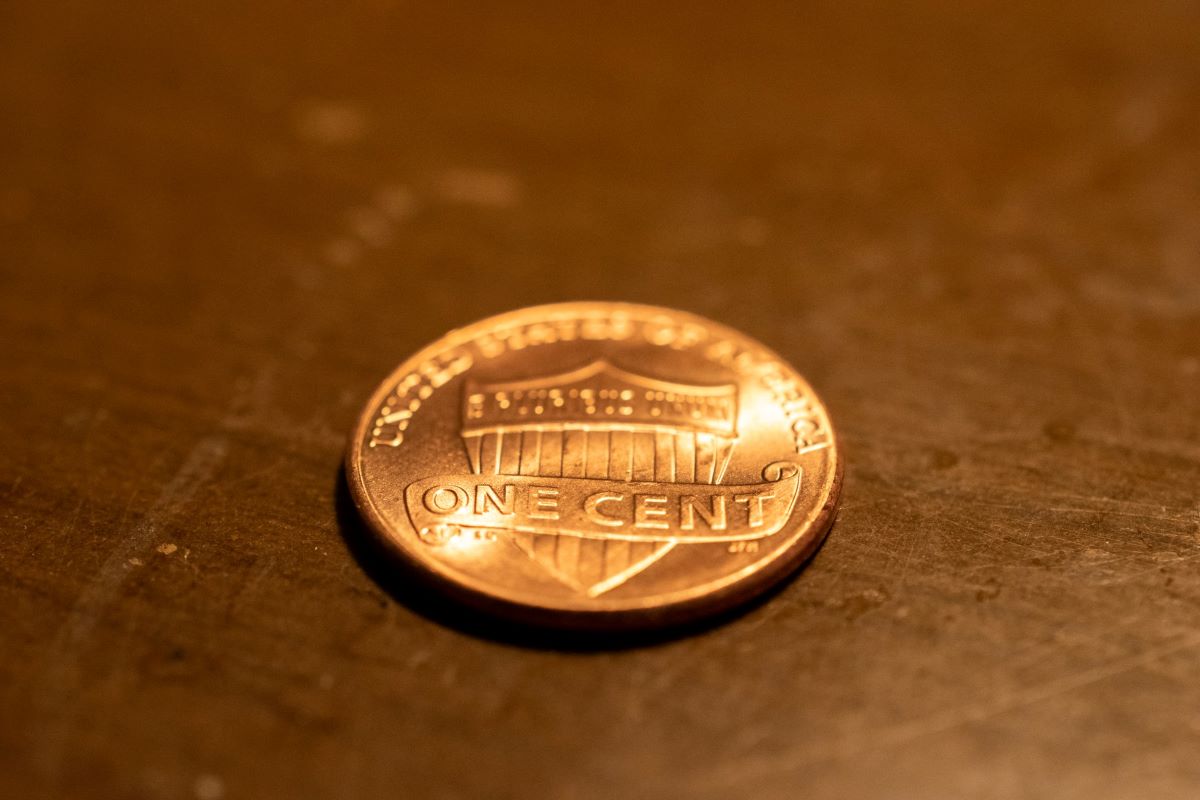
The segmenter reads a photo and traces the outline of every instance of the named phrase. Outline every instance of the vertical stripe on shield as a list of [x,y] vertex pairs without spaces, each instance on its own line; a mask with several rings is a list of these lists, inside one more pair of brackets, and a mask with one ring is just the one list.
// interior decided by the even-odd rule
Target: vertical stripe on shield
[[[587,478],[614,481],[656,481],[666,483],[720,483],[732,450],[732,440],[707,433],[666,428],[622,427],[618,425],[586,426],[581,424],[550,427],[533,426],[507,428],[463,435],[472,472],[483,474]],[[594,595],[607,590],[664,555],[675,545],[671,541],[649,542],[604,541],[567,535],[513,532],[512,539],[530,557],[577,590]]]

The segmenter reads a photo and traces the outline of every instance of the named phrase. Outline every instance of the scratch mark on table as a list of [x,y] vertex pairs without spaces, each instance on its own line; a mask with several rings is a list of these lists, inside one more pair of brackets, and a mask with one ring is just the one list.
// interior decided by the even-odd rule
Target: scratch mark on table
[[41,760],[48,773],[56,776],[63,759],[63,748],[70,722],[69,703],[70,695],[79,688],[76,673],[79,650],[88,639],[106,607],[112,603],[129,573],[126,567],[130,560],[153,545],[163,524],[181,510],[214,475],[226,456],[229,442],[224,435],[211,435],[201,439],[189,452],[179,468],[163,488],[140,522],[116,544],[91,580],[80,593],[49,649],[41,700],[49,705],[48,728],[43,734]]
[[800,770],[818,763],[848,759],[868,753],[898,748],[924,738],[949,732],[971,724],[983,722],[1010,712],[1035,705],[1154,663],[1174,654],[1200,646],[1200,632],[1194,632],[1158,646],[1037,684],[936,712],[923,717],[881,728],[861,738],[841,741],[822,748],[812,748],[757,758],[740,758],[735,769],[717,769],[717,773],[692,775],[695,785],[711,788],[719,784],[728,786],[783,773]]

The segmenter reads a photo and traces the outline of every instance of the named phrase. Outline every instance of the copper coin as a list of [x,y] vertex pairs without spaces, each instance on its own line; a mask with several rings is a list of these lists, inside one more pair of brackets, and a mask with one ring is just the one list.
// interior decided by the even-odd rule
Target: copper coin
[[353,497],[366,522],[387,546],[438,587],[472,606],[533,623],[602,628],[640,627],[678,622],[727,608],[768,588],[797,568],[817,549],[831,523],[840,487],[841,462],[826,409],[804,379],[775,353],[741,333],[692,314],[652,306],[591,302],[532,307],[496,316],[450,333],[405,361],[380,386],[363,412],[348,449],[347,476]]

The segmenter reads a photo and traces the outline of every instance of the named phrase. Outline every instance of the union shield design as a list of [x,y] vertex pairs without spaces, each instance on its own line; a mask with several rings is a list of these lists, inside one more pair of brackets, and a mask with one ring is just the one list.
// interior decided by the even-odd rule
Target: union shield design
[[800,487],[800,468],[788,462],[765,466],[762,483],[747,485],[722,484],[737,438],[738,397],[736,384],[688,385],[641,376],[599,359],[570,372],[517,382],[464,385],[461,434],[472,474],[432,477],[412,483],[404,493],[410,517],[424,542],[436,545],[466,531],[507,537],[530,558],[571,589],[594,597],[621,585],[683,544],[748,541],[774,535],[787,521]]

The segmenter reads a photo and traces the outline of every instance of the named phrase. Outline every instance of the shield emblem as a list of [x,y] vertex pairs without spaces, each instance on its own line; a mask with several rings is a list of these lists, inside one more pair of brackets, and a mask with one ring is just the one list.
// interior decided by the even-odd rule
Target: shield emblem
[[[689,385],[642,376],[600,360],[568,372],[525,381],[465,385],[462,437],[473,474],[481,475],[528,476],[714,485],[722,482],[736,438],[737,388],[735,384]],[[513,531],[505,535],[530,558],[564,584],[593,598],[615,588],[664,557],[677,544],[669,537],[639,541],[601,540],[560,532]]]

